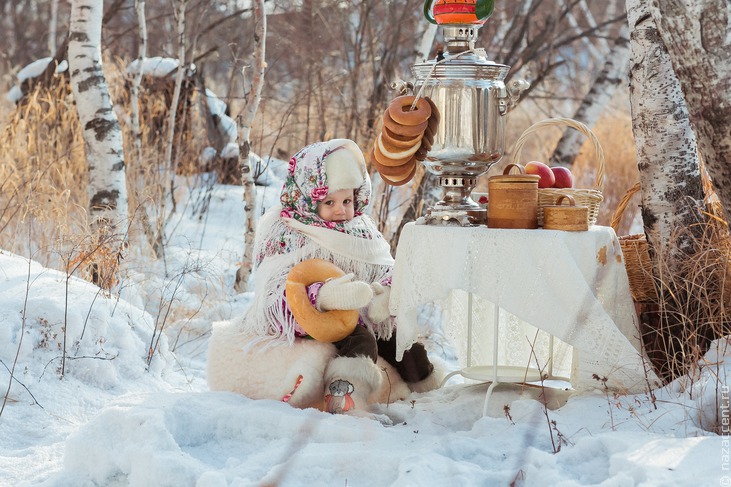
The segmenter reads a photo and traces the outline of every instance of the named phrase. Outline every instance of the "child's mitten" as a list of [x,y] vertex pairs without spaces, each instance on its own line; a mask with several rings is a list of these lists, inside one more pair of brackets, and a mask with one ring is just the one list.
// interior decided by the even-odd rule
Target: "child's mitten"
[[318,293],[316,300],[316,306],[319,311],[336,310],[345,310],[358,309],[367,305],[371,300],[373,296],[373,291],[368,283],[361,281],[352,281],[354,274],[351,273],[344,276],[327,281],[323,284]]
[[371,286],[374,296],[368,307],[367,314],[368,318],[374,323],[381,323],[390,317],[389,305],[390,293],[390,287],[386,287],[378,283],[373,283]]

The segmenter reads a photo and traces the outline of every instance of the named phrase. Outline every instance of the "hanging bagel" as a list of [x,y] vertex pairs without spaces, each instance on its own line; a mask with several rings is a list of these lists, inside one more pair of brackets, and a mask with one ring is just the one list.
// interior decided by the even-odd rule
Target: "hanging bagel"
[[405,175],[395,176],[391,176],[391,177],[383,175],[381,176],[384,181],[388,184],[392,186],[400,186],[405,184],[409,182],[414,176],[416,171],[417,165],[414,160],[414,165],[410,165],[411,169]]
[[428,151],[432,148],[436,132],[440,119],[440,113],[434,102],[429,97],[417,98],[411,95],[404,95],[394,99],[385,110],[383,116],[383,125],[380,133],[376,138],[371,154],[371,161],[386,183],[395,186],[399,186],[407,183],[412,179],[416,171],[417,162],[426,160]]
[[410,126],[400,124],[391,119],[388,109],[384,112],[383,119],[383,126],[387,128],[395,134],[405,137],[416,137],[421,135],[428,126],[428,119],[418,125]]
[[403,158],[397,159],[392,159],[388,157],[383,155],[380,150],[377,143],[374,144],[372,153],[374,158],[372,160],[379,163],[379,166],[386,167],[400,167],[407,163],[413,156],[408,156]]
[[384,141],[393,146],[406,149],[411,147],[417,143],[422,138],[422,134],[412,137],[408,137],[399,135],[393,132],[384,125],[382,128],[381,134]]
[[394,121],[402,125],[411,126],[418,125],[426,121],[430,118],[432,111],[431,106],[427,100],[423,98],[418,99],[413,110],[411,108],[416,98],[412,95],[404,95],[396,98],[391,102],[388,108],[389,114]]
[[382,134],[379,134],[376,140],[376,145],[382,154],[390,159],[397,160],[406,158],[407,161],[420,147],[420,142],[418,142],[408,149],[403,149],[391,146],[383,140]]
[[377,156],[375,154],[376,148],[375,145],[371,155],[371,160],[376,169],[382,176],[393,177],[397,178],[402,177],[410,171],[410,164],[415,163],[415,156],[411,157],[401,165],[393,166],[384,165],[379,161]]
[[306,287],[316,282],[324,282],[329,279],[343,276],[345,273],[335,265],[323,259],[308,259],[294,266],[288,273],[285,285],[287,302],[297,323],[313,338],[319,341],[331,343],[341,340],[350,335],[357,325],[359,317],[359,310],[332,310],[324,312],[318,311],[310,301]]

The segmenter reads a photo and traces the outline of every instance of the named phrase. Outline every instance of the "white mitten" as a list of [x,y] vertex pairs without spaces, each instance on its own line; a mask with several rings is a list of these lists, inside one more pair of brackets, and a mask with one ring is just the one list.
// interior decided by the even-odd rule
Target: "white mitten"
[[316,308],[321,311],[334,310],[347,310],[358,309],[367,305],[371,300],[373,296],[373,292],[370,285],[362,281],[352,281],[354,274],[351,273],[341,277],[327,281],[323,284],[318,293],[316,300]]
[[367,310],[367,317],[374,323],[381,323],[390,317],[389,305],[390,293],[390,287],[385,287],[379,283],[373,283],[371,286],[374,295]]

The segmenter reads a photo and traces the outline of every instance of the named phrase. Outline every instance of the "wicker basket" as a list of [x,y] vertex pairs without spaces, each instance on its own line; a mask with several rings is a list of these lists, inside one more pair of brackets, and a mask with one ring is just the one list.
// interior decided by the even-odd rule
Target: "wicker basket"
[[605,168],[605,159],[603,150],[595,134],[584,124],[573,119],[557,117],[543,120],[534,124],[524,131],[517,141],[512,158],[512,163],[518,163],[522,149],[528,138],[535,132],[544,127],[565,125],[575,129],[584,134],[592,143],[596,160],[598,167],[595,180],[594,188],[590,189],[566,188],[545,188],[537,190],[539,194],[538,225],[543,226],[543,207],[556,205],[558,198],[565,195],[572,196],[578,206],[586,206],[588,210],[588,226],[596,224],[600,204],[603,199],[602,191]]
[[[657,293],[654,283],[652,267],[648,244],[645,233],[618,237],[623,254],[629,282],[630,291],[635,302],[657,301]],[[639,181],[629,189],[618,204],[611,221],[611,227],[617,232],[623,214],[631,198],[640,188]]]

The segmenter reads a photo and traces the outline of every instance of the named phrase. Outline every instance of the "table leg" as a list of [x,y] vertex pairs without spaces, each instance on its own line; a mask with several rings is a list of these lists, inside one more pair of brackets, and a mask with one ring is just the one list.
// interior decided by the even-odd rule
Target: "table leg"
[[473,321],[472,317],[473,301],[473,296],[472,292],[468,292],[467,309],[467,315],[468,313],[467,322],[467,367],[472,367],[472,327]]
[[488,403],[492,392],[498,383],[498,347],[499,332],[500,310],[499,301],[494,302],[493,335],[493,366],[492,370],[493,374],[492,381],[487,391],[483,408],[483,417],[487,414]]
[[495,382],[492,382],[488,388],[487,391],[483,407],[483,413],[482,415],[483,417],[487,415],[488,405],[489,400],[492,393],[494,389],[497,385],[499,383]]

